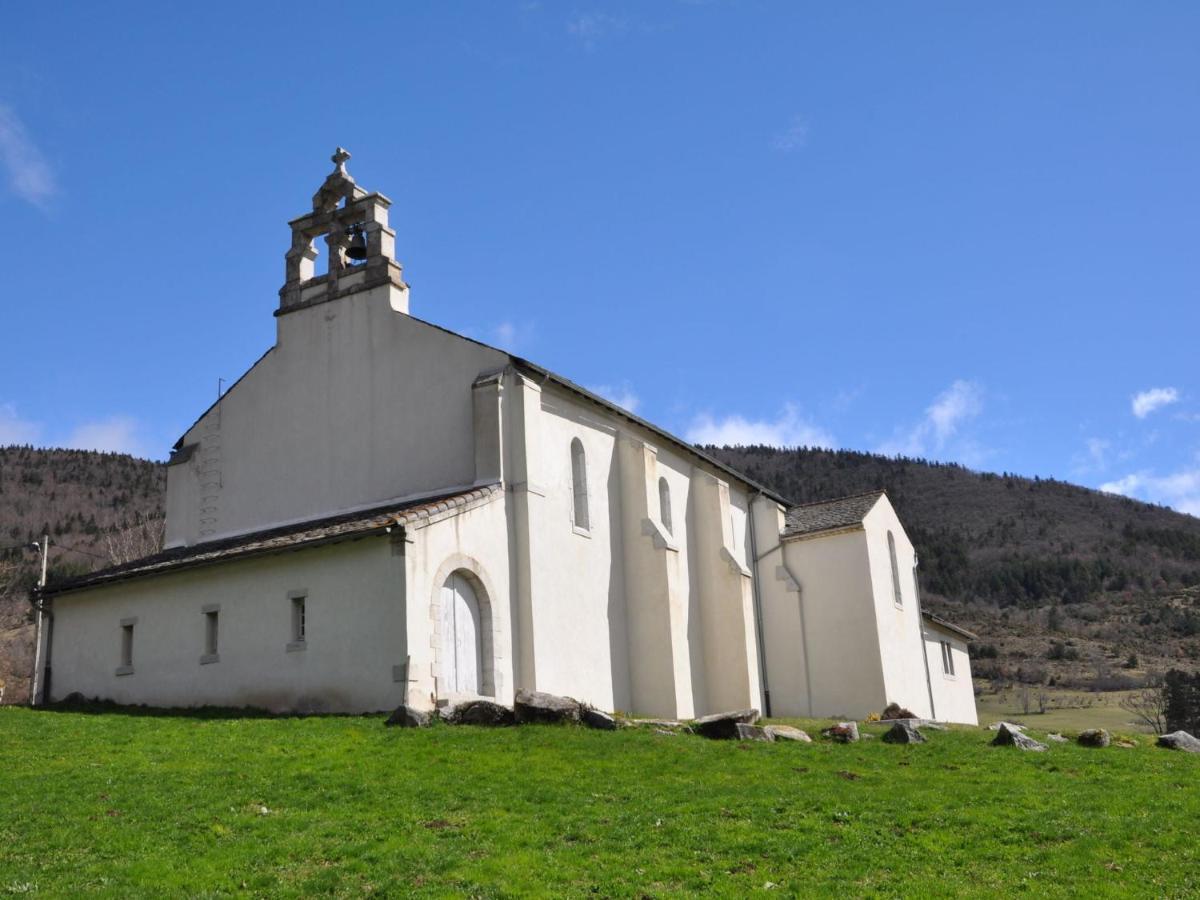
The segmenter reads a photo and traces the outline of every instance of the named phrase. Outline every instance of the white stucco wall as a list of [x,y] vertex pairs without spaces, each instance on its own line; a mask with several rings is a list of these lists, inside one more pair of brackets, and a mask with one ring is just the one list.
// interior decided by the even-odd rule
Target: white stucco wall
[[445,487],[470,485],[475,479],[471,384],[481,372],[505,365],[508,356],[393,310],[387,285],[279,316],[277,345],[184,436],[185,443],[201,443],[189,462],[168,467],[167,546],[189,544],[203,538],[246,532]]
[[[52,700],[76,691],[121,703],[160,706],[247,706],[276,710],[360,712],[395,708],[404,698],[404,685],[393,680],[393,666],[404,663],[407,652],[404,557],[394,554],[388,537],[371,538],[209,566],[61,595],[54,600]],[[291,651],[291,591],[306,590],[307,636],[304,649]],[[204,607],[219,603],[219,662],[201,665],[205,634]],[[121,621],[134,617],[133,674],[115,675],[120,662]]]
[[[977,725],[978,719],[967,644],[961,637],[926,621],[924,633],[929,664],[936,719],[948,722]],[[950,642],[953,658],[954,675],[945,674],[941,653],[941,641]]]
[[[931,714],[922,643],[922,626],[913,577],[913,571],[916,559],[914,549],[887,497],[883,495],[864,518],[863,523],[872,579],[880,661],[883,671],[886,704],[895,702],[925,719]],[[894,538],[901,600],[896,603],[888,539],[889,532]]]

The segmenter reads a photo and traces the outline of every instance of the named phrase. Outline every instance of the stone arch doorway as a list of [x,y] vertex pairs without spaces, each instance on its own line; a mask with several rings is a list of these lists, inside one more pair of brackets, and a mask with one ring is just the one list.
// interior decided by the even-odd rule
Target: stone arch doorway
[[437,637],[434,641],[438,696],[465,695],[495,696],[493,613],[490,595],[477,564],[460,557],[444,564],[435,594]]

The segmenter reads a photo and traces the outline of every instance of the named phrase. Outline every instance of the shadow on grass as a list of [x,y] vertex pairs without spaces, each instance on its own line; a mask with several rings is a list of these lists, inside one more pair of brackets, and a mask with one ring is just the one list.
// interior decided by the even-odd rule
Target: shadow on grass
[[108,700],[85,698],[79,695],[72,695],[62,700],[36,707],[38,712],[141,717],[180,718],[203,720],[261,719],[335,718],[341,719],[360,718],[373,718],[387,715],[383,712],[365,713],[329,713],[277,712],[255,707],[227,707],[211,706],[189,707],[155,707],[143,705],[124,705]]

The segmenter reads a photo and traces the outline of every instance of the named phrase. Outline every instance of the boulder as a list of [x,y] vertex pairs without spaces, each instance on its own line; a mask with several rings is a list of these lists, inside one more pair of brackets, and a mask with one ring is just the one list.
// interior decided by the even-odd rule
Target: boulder
[[849,722],[840,722],[829,728],[825,729],[821,732],[823,736],[842,743],[858,742],[860,738],[858,727],[856,722],[851,721]]
[[429,725],[432,719],[431,713],[416,709],[402,704],[396,708],[384,723],[385,726],[394,727],[425,727]]
[[1077,743],[1082,746],[1100,748],[1104,748],[1109,746],[1111,742],[1110,736],[1106,729],[1088,729],[1081,732],[1077,735]]
[[619,726],[626,728],[647,728],[669,730],[681,730],[685,725],[681,722],[676,720],[664,719],[642,718],[623,718],[619,720]]
[[880,716],[881,720],[912,719],[917,718],[911,711],[894,702],[888,704]]
[[775,741],[790,741],[811,743],[812,739],[807,733],[800,729],[791,726],[783,725],[766,725],[765,730]]
[[1046,735],[1046,740],[1057,743],[1068,743],[1069,739],[1058,733],[1050,733]]
[[734,739],[739,737],[737,725],[741,724],[752,725],[758,721],[760,715],[757,709],[745,709],[708,715],[695,720],[692,724],[692,731],[702,736],[713,739]]
[[583,724],[590,728],[601,730],[616,730],[617,726],[617,721],[612,715],[597,709],[589,707],[585,707],[581,709],[581,720]]
[[514,699],[514,717],[517,724],[540,723],[576,722],[580,721],[580,704],[572,698],[558,696],[538,691],[519,690]]
[[736,723],[737,738],[740,740],[749,741],[774,742],[775,738],[766,728],[756,725],[741,723]]
[[996,737],[992,742],[992,746],[1012,746],[1024,751],[1044,752],[1048,749],[1047,745],[1032,739],[1023,734],[1018,730],[1008,727],[1008,723],[1000,723]]
[[514,714],[511,709],[491,701],[481,699],[461,702],[442,711],[442,719],[452,725],[508,726],[514,723]]
[[889,730],[883,736],[883,742],[895,744],[908,744],[923,743],[926,739],[917,728],[905,721],[896,721]]
[[1185,731],[1180,730],[1172,733],[1159,736],[1157,743],[1160,747],[1194,753],[1200,753],[1200,740]]
[[1009,730],[1023,733],[1026,726],[1002,721],[990,724],[988,728],[993,731],[997,731],[1003,727]]

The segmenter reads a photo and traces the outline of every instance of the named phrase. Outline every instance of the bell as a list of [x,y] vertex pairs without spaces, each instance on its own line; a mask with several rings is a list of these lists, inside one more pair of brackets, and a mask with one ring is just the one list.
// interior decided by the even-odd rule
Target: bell
[[366,259],[368,255],[365,235],[360,225],[355,225],[346,231],[351,237],[346,252],[347,258],[356,262],[360,262]]

